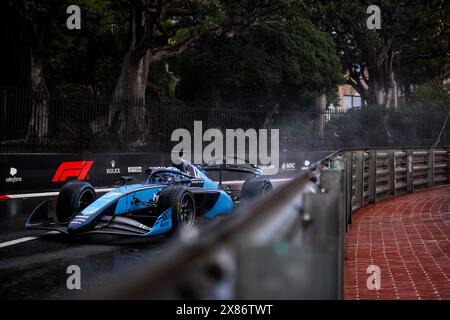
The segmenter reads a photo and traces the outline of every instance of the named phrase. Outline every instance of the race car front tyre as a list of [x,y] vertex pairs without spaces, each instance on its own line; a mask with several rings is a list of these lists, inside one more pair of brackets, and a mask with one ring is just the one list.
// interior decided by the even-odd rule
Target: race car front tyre
[[90,204],[96,199],[96,195],[95,190],[91,184],[87,182],[73,180],[64,184],[61,190],[58,195],[56,209],[57,218],[59,223],[68,222],[71,218]]
[[172,211],[172,231],[186,231],[192,229],[195,221],[196,211],[194,195],[185,186],[179,185],[174,186],[170,186],[161,191],[161,193],[158,198],[157,209],[158,216],[170,207]]
[[245,201],[250,200],[267,193],[272,191],[273,189],[272,185],[269,179],[264,178],[260,177],[252,177],[254,178],[247,179],[244,183],[241,191],[241,195],[240,200]]

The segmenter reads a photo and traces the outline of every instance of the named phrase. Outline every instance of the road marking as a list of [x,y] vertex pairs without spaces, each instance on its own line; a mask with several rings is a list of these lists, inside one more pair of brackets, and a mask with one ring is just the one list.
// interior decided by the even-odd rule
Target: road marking
[[0,243],[0,248],[1,248],[17,244],[29,241],[34,240],[40,237],[35,236],[31,236],[29,237],[20,238],[18,239],[9,241],[2,243]]
[[[246,181],[242,180],[236,180],[232,181],[222,181],[222,184],[228,185],[237,184],[242,184]],[[270,179],[271,182],[285,182],[291,180],[291,178],[280,178],[276,179]]]
[[[59,192],[55,191],[53,192],[29,193],[23,194],[16,194],[0,195],[0,200],[16,199],[31,198],[38,197],[42,197],[57,196]],[[244,182],[244,180],[236,180],[232,181],[222,181],[222,184],[240,184]],[[108,192],[116,188],[95,188],[96,192]],[[291,178],[280,178],[276,179],[269,179],[273,182],[283,182],[291,180]]]
[[[56,191],[54,192],[46,192],[36,193],[16,194],[4,195],[0,195],[0,200],[15,199],[16,199],[39,197],[56,196],[60,192]],[[97,187],[96,192],[108,192],[114,189],[115,188],[98,188]]]
[[51,231],[49,232],[43,233],[36,236],[30,236],[17,239],[1,243],[0,244],[0,248],[2,248],[14,245],[25,242],[37,239],[43,236],[44,235],[52,234],[56,234],[59,232],[55,231]]

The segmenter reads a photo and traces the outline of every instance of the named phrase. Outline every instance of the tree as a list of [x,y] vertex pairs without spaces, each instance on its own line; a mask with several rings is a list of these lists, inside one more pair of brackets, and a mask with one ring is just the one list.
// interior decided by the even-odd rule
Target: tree
[[426,58],[404,63],[399,65],[399,69],[396,74],[397,81],[399,88],[401,88],[404,94],[406,103],[409,103],[416,89],[423,84],[434,79],[439,79],[441,83],[446,79],[450,78],[450,65],[447,57],[437,57],[433,58],[427,59]]
[[[113,4],[116,2],[87,0],[78,0],[77,4],[81,7],[81,30],[69,30],[65,27],[57,28],[52,32],[51,37],[46,43],[45,50],[46,77],[49,89],[52,93],[64,93],[103,96],[112,96],[120,69],[123,52],[126,48],[127,35],[128,31],[127,24],[128,14]],[[68,13],[59,20],[65,23]]]
[[40,141],[46,137],[48,130],[48,114],[49,116],[48,89],[45,77],[45,46],[44,42],[47,34],[57,22],[56,20],[57,14],[61,8],[63,2],[54,0],[39,1],[31,0],[9,0],[9,11],[14,18],[21,22],[17,33],[21,35],[20,37],[25,40],[23,44],[28,51],[26,54],[28,56],[29,66],[28,74],[29,84],[28,84],[36,98],[34,102],[27,138],[36,138]]
[[260,17],[279,8],[280,1],[265,0],[257,1],[209,1],[197,0],[175,1],[157,1],[133,0],[129,3],[130,16],[129,29],[130,34],[129,47],[124,57],[120,75],[116,85],[115,96],[120,97],[144,98],[149,64],[176,56],[188,49],[201,43],[224,35],[229,38],[237,35],[254,23]]
[[212,104],[229,103],[236,103],[253,108],[257,106],[262,110],[266,111],[276,107],[280,110],[308,110],[311,106],[311,99],[303,100],[311,93],[316,96],[326,92],[336,91],[337,85],[341,80],[341,68],[339,60],[335,54],[335,49],[331,36],[317,30],[308,20],[296,18],[295,22],[286,23],[275,28],[270,24],[262,24],[251,28],[250,32],[238,38],[215,42],[210,45],[194,49],[181,56],[179,60],[179,70],[180,82],[177,88],[177,96],[186,101],[197,101],[208,102]]
[[[355,0],[345,1],[329,0],[317,1],[303,1],[308,15],[319,28],[334,35],[337,51],[341,59],[344,70],[349,72],[348,82],[356,89],[366,104],[390,107],[393,93],[393,83],[400,66],[426,58],[431,58],[439,56],[448,58],[449,40],[449,22],[448,17],[450,8],[444,0],[414,1],[375,1]],[[369,30],[366,23],[369,16],[366,12],[368,6],[373,4],[379,6],[381,10],[381,29]]]
[[[269,128],[275,126],[282,128],[282,135],[301,136],[310,130],[319,129],[319,134],[323,134],[324,117],[317,118],[317,111],[325,107],[327,103],[336,98],[337,86],[342,80],[340,63],[335,51],[333,40],[329,34],[319,31],[307,20],[299,17],[298,12],[291,11],[281,13],[250,29],[248,33],[237,38],[214,42],[210,45],[196,48],[184,54],[178,59],[180,81],[177,87],[177,97],[184,101],[197,102],[207,102],[214,107],[229,104],[257,112],[259,126]],[[302,115],[295,111],[302,111]]]
[[[149,65],[178,55],[188,49],[219,37],[232,38],[243,32],[261,17],[278,10],[291,1],[261,0],[206,1],[202,0],[168,1],[157,0],[153,1],[141,0],[133,0],[120,3],[129,7],[129,47],[124,56],[120,74],[116,84],[114,96],[138,99],[136,105],[129,109],[127,116],[129,121],[133,124],[133,136],[137,137],[138,143],[142,143],[147,133],[147,112],[143,103],[145,96],[149,69]],[[123,136],[125,115],[122,108],[113,105],[109,119],[110,124],[119,137]]]
[[443,114],[447,113],[450,109],[450,84],[444,82],[440,79],[433,79],[417,87],[412,94],[410,101],[406,106],[405,104],[405,109],[417,112],[442,113]]

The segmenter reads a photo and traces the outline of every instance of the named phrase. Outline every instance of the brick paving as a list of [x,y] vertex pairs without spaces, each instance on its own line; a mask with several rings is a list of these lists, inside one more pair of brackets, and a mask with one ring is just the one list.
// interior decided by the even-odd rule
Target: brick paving
[[[366,206],[357,211],[353,215],[353,221],[346,238],[345,285],[345,299],[450,299],[450,187],[444,187],[420,192],[397,197]],[[366,270],[371,264],[380,267],[381,281],[379,290],[368,290],[367,280],[370,275]]]

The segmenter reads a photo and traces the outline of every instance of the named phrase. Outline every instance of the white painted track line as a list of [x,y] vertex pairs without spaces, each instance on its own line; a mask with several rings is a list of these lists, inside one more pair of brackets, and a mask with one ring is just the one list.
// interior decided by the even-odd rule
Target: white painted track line
[[[53,191],[55,192],[44,192],[36,193],[16,194],[12,194],[4,195],[9,199],[17,199],[28,198],[41,197],[54,196],[58,195],[59,192],[57,191]],[[115,188],[98,188],[97,187],[96,192],[108,192],[114,189]]]
[[36,236],[30,236],[17,239],[1,243],[0,244],[0,248],[2,248],[14,245],[25,242],[37,239],[44,235],[53,234],[59,233],[56,231],[51,231],[49,232],[43,233]]
[[[37,197],[45,197],[54,196],[58,195],[59,191],[56,191],[52,192],[43,192],[37,193],[15,194],[8,194],[1,197],[1,200],[14,199],[32,198]],[[231,185],[236,184],[240,184],[244,182],[243,180],[241,181],[223,181],[222,184],[227,184]],[[95,188],[96,192],[108,192],[114,189],[115,188]],[[292,178],[281,178],[277,179],[269,179],[273,182],[283,182],[288,181]]]
[[0,248],[1,248],[17,244],[29,241],[34,240],[40,237],[38,236],[29,236],[31,237],[26,237],[13,240],[1,243],[0,244]]

